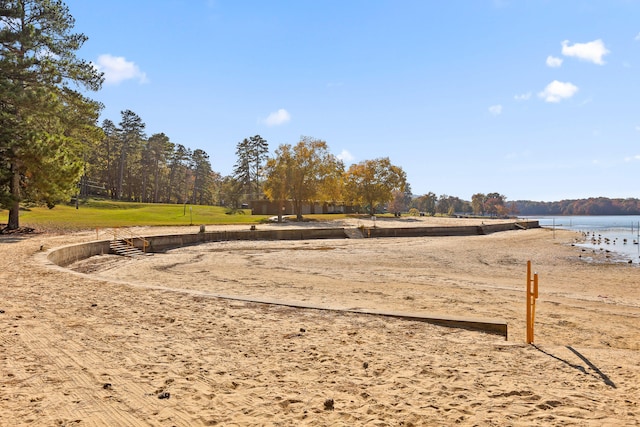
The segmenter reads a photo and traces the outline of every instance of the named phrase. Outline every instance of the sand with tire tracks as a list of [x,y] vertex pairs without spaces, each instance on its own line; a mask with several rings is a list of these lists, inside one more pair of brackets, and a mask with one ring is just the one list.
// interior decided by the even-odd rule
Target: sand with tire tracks
[[[96,239],[96,232],[0,237],[0,367],[0,425],[316,425],[320,426],[351,425],[636,425],[640,424],[640,272],[637,264],[616,263],[603,257],[587,264],[579,247],[570,246],[577,234],[539,229],[503,232],[485,236],[265,242],[222,242],[177,249],[135,261],[106,254],[72,266],[85,274],[47,267],[40,260],[53,247]],[[509,340],[483,333],[440,327],[424,323],[329,311],[297,309],[219,298],[215,295],[267,298],[339,308],[367,308],[507,320]],[[540,275],[540,296],[537,302],[535,346],[525,345],[525,279],[527,259]],[[475,220],[424,219],[376,221],[379,227],[469,223]],[[137,229],[145,235],[197,231],[197,227]],[[366,221],[349,220],[343,226],[373,225]],[[290,224],[258,227],[300,227]]]

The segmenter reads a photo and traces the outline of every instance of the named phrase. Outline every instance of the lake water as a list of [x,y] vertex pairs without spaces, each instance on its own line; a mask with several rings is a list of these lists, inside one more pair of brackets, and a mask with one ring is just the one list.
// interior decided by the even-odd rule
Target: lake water
[[640,216],[634,215],[621,215],[619,216],[557,216],[527,217],[538,221],[542,227],[572,230],[585,233],[586,237],[584,243],[577,244],[579,246],[596,250],[607,250],[622,255],[625,260],[632,260],[640,263]]

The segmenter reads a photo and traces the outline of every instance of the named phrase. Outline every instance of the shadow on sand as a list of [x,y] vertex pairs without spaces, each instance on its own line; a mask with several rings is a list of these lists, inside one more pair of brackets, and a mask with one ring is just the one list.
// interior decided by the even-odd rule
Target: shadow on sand
[[586,368],[579,364],[575,364],[568,361],[552,354],[548,352],[533,344],[533,347],[539,351],[553,358],[562,362],[575,369],[576,369],[585,374],[593,376],[593,377],[601,380],[608,386],[612,388],[617,388],[614,382],[605,374],[588,359],[574,348],[570,346],[565,347],[574,354],[584,362],[595,374],[588,372]]

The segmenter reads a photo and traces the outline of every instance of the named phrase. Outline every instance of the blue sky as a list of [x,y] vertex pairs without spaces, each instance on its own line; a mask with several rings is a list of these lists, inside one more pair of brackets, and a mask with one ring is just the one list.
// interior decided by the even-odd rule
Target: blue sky
[[121,110],[131,109],[145,121],[147,135],[163,132],[174,142],[209,153],[214,170],[228,176],[234,166],[236,144],[244,138],[260,133],[273,151],[282,143],[296,144],[303,135],[325,140],[333,153],[348,164],[385,156],[406,171],[414,195],[430,192],[470,199],[473,193],[499,192],[511,200],[525,199],[550,201],[595,196],[640,198],[640,1],[623,0],[460,0],[442,1],[414,0],[111,0],[104,2],[69,0],[65,1],[76,20],[75,30],[90,37],[78,55],[96,64],[105,74],[103,89],[89,96],[105,104],[102,118],[119,123]]

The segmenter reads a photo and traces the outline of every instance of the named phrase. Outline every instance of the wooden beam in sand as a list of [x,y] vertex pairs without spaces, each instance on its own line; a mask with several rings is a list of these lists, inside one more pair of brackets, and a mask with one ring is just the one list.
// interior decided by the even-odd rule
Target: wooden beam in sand
[[508,337],[508,326],[505,320],[483,319],[434,315],[430,315],[422,313],[399,312],[358,308],[346,308],[304,304],[294,302],[257,298],[246,298],[233,296],[217,295],[214,297],[240,301],[283,306],[301,309],[309,309],[360,314],[380,316],[394,318],[403,320],[423,322],[440,326],[477,331],[490,334],[503,336],[507,341]]

